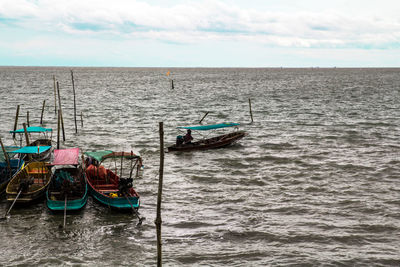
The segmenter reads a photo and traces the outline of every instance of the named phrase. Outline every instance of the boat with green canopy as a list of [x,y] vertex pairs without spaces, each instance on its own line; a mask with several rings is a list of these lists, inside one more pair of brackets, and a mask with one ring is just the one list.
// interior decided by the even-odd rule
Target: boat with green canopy
[[138,175],[139,170],[142,166],[142,158],[138,153],[130,152],[115,152],[108,150],[103,150],[101,151],[85,152],[86,160],[85,158],[86,174],[90,193],[95,200],[102,204],[115,210],[124,211],[132,210],[139,217],[137,213],[140,205],[140,197],[133,187],[133,180],[132,175],[135,168],[136,168],[136,178]]
[[[32,126],[30,127],[26,127],[26,132],[30,140],[34,139],[34,141],[30,142],[28,146],[43,146],[51,148],[52,144],[52,134],[53,130],[51,128],[47,128],[36,126]],[[24,140],[25,129],[24,128],[9,132],[15,136],[14,142],[22,147],[23,138]],[[51,156],[52,149],[45,151],[38,155],[33,153],[32,156],[33,160],[40,161],[49,161]],[[19,137],[17,139],[16,135],[17,133]]]
[[4,153],[0,153],[0,195],[2,195],[5,191],[7,185],[12,178],[24,165],[24,161],[20,158],[13,158],[18,154],[13,152],[21,147],[13,146],[4,146],[4,150],[6,154],[6,156]]
[[[184,136],[180,135],[177,136],[175,144],[168,147],[168,151],[186,151],[203,150],[219,148],[225,147],[230,145],[236,142],[248,134],[244,131],[238,130],[240,123],[221,123],[219,124],[204,125],[194,126],[181,126],[176,128],[181,129],[186,129],[188,133]],[[191,131],[207,131],[225,128],[229,128],[230,127],[234,127],[235,131],[225,134],[220,135],[210,138],[206,138],[193,142],[191,136]]]
[[68,149],[58,149],[54,150],[54,160],[50,163],[53,168],[51,182],[46,192],[46,204],[49,210],[56,212],[64,211],[67,212],[72,212],[81,210],[86,204],[88,199],[88,188],[85,173],[79,161],[79,148],[70,148]]

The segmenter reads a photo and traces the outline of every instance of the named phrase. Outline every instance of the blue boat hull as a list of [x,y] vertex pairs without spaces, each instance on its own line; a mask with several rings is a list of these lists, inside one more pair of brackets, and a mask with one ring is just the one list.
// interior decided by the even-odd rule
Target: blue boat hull
[[95,200],[103,205],[115,210],[124,211],[128,211],[132,210],[132,206],[137,210],[139,209],[140,203],[139,197],[133,196],[128,197],[129,201],[124,197],[111,197],[98,192],[89,184],[89,190],[91,195]]
[[[78,211],[85,207],[87,203],[88,197],[88,187],[86,183],[85,188],[85,192],[83,197],[79,199],[70,200],[69,201],[67,197],[67,201],[66,210],[71,212],[76,211]],[[46,204],[49,209],[50,210],[54,212],[59,212],[64,211],[65,205],[65,201],[56,200],[52,200],[49,196],[49,191],[46,191],[46,200],[47,198]]]

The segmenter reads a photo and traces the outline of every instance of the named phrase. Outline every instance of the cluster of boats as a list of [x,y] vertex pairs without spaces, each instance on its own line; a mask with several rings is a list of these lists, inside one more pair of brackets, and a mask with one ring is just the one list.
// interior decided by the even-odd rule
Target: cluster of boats
[[[48,209],[54,212],[62,211],[67,212],[79,211],[86,205],[89,195],[102,204],[112,209],[123,211],[133,211],[141,221],[138,212],[140,204],[140,196],[132,186],[133,174],[138,175],[142,165],[142,157],[137,153],[131,152],[116,152],[107,150],[88,152],[83,153],[80,160],[80,148],[54,149],[42,140],[42,142],[34,142],[25,147],[7,146],[2,146],[4,152],[0,160],[0,193],[5,193],[10,207],[5,215],[6,217],[14,205],[27,206],[45,197]],[[27,127],[26,134],[51,132],[51,130],[39,127]],[[105,161],[114,161],[115,168],[105,167]],[[127,165],[129,171],[123,175]]]
[[[80,155],[80,148],[53,149],[51,145],[51,137],[47,136],[53,130],[40,127],[26,127],[16,131],[10,131],[14,134],[21,134],[21,144],[22,142],[22,134],[30,135],[36,132],[44,136],[24,147],[5,146],[1,143],[3,151],[0,157],[0,194],[5,192],[7,201],[10,205],[5,217],[9,214],[14,205],[24,206],[29,205],[45,197],[48,209],[54,212],[68,212],[79,211],[86,205],[89,194],[99,203],[112,209],[120,211],[131,211],[137,216],[140,224],[142,219],[139,215],[140,197],[133,185],[133,175],[137,177],[142,166],[142,157],[137,153],[131,152],[118,152],[106,150],[87,152]],[[243,131],[236,131],[215,137],[187,143],[177,143],[168,147],[168,151],[190,151],[224,147],[238,141],[247,134]],[[204,126],[178,127],[183,129],[203,131],[228,127],[236,127],[240,124],[232,123],[226,123]]]

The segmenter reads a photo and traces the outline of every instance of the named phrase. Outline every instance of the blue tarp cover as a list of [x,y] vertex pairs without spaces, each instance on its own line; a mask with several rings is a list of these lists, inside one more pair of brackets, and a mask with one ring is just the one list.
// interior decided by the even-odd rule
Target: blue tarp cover
[[[52,129],[51,128],[35,127],[27,127],[27,132],[29,133],[33,133],[48,132],[52,132]],[[10,133],[24,133],[24,129],[22,128],[23,129],[19,129],[15,131],[10,131]]]
[[241,124],[237,123],[223,123],[219,124],[208,125],[194,126],[184,126],[178,127],[176,128],[182,129],[199,130],[209,130],[222,128],[229,127],[239,126]]
[[38,148],[39,150],[39,154],[44,152],[50,149],[52,147],[50,146],[25,146],[27,147],[23,147],[17,150],[13,151],[13,153],[31,154],[38,154]]

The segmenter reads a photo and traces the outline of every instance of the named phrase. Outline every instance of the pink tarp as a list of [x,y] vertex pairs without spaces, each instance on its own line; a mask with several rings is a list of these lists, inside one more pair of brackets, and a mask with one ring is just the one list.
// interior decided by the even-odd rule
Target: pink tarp
[[55,149],[54,152],[54,160],[52,163],[52,165],[78,165],[79,152],[79,148],[71,148],[69,149]]

